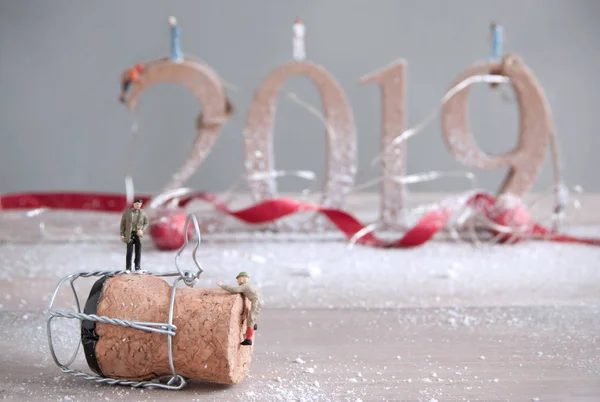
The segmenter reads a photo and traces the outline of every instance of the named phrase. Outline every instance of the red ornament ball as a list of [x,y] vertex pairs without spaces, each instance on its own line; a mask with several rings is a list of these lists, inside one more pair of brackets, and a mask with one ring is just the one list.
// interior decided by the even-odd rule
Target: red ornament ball
[[[513,233],[518,233],[522,234],[527,231],[529,224],[530,226],[531,216],[527,207],[519,197],[511,194],[504,194],[499,196],[489,212],[489,218],[498,225],[512,229]],[[507,241],[511,236],[510,234],[506,234],[501,240]]]
[[[151,221],[149,226],[151,239],[158,249],[167,251],[178,250],[184,243],[184,237],[185,223],[188,215],[181,209],[170,209],[168,210],[158,211],[156,215]],[[188,239],[191,240],[194,233],[194,226],[190,223],[188,230]]]

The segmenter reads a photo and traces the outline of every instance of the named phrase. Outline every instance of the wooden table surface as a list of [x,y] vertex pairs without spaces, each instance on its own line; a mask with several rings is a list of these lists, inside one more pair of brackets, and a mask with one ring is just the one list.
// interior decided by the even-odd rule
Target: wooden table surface
[[[248,270],[265,294],[266,306],[260,316],[253,361],[246,381],[233,387],[193,382],[182,391],[144,390],[95,384],[61,373],[49,355],[45,327],[45,311],[50,293],[60,278],[72,272],[121,268],[124,251],[118,240],[90,243],[42,241],[38,243],[13,242],[0,245],[0,398],[18,401],[109,401],[115,400],[230,401],[541,401],[600,402],[600,249],[585,246],[536,243],[476,248],[470,245],[436,241],[414,250],[377,250],[361,248],[347,252],[343,243],[307,241],[292,243],[258,240],[220,241],[203,245],[205,272],[201,286],[213,286],[216,280],[231,282],[239,270]],[[587,194],[582,210],[571,216],[572,229],[600,238],[600,197]],[[146,241],[143,259],[144,268],[160,271],[172,271],[174,253],[158,252]],[[57,325],[57,338],[68,351],[77,340],[77,325],[71,321]],[[344,256],[312,269],[297,269],[274,260],[298,261],[340,255]],[[272,256],[270,261],[261,265],[231,257],[231,250]],[[87,369],[81,353],[77,361],[78,368]],[[367,210],[366,202],[358,200],[355,204]],[[82,286],[82,295],[89,289],[89,283]]]

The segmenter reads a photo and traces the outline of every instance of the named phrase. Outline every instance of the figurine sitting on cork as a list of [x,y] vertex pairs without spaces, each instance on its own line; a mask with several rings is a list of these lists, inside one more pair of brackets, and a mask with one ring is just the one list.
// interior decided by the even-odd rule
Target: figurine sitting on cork
[[251,307],[248,313],[247,322],[247,329],[245,339],[241,343],[241,345],[252,345],[252,339],[254,331],[258,329],[256,323],[259,313],[263,306],[263,301],[261,293],[255,285],[248,281],[249,277],[246,272],[240,272],[236,277],[239,286],[231,286],[225,285],[221,282],[216,282],[217,285],[223,289],[231,293],[239,293],[246,297],[251,303]]
[[133,252],[135,247],[135,255],[134,264],[135,270],[141,270],[141,253],[142,249],[141,242],[141,238],[148,226],[148,220],[146,214],[141,208],[142,204],[142,200],[138,198],[134,200],[132,208],[125,210],[121,218],[120,227],[120,240],[127,244],[126,261],[126,270],[131,271],[131,261]]

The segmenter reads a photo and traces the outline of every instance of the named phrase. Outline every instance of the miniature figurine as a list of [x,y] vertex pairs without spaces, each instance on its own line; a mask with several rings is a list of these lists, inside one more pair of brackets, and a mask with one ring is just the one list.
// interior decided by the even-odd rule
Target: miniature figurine
[[131,83],[135,83],[139,82],[140,76],[144,71],[146,67],[143,63],[136,63],[133,67],[129,68],[122,73],[121,80],[121,84],[122,90],[119,98],[120,102],[125,103],[126,98],[126,94],[131,84]]
[[128,209],[123,213],[120,224],[120,240],[127,244],[126,263],[126,270],[131,271],[131,260],[134,248],[135,246],[135,253],[134,266],[136,271],[141,269],[141,253],[142,249],[141,244],[141,238],[148,226],[148,220],[144,211],[141,209],[142,203],[142,199],[135,199],[133,203],[133,207]]
[[216,282],[217,285],[223,289],[231,293],[240,293],[251,301],[251,308],[248,314],[247,323],[247,330],[245,340],[241,342],[241,345],[252,345],[252,339],[254,331],[258,329],[256,323],[259,313],[263,306],[263,301],[261,293],[255,285],[248,281],[249,277],[246,272],[240,272],[236,278],[238,286],[234,287],[225,285],[221,282]]
[[181,33],[175,17],[171,16],[169,19],[169,24],[171,32],[171,54],[170,58],[172,62],[181,63],[184,59],[183,53],[180,45],[180,37]]
[[293,57],[295,61],[304,61],[306,57],[305,43],[304,41],[305,31],[305,27],[300,18],[297,18],[293,26],[293,31],[294,35],[293,40]]
[[489,62],[500,62],[503,57],[503,29],[502,25],[492,22],[490,26],[490,51]]

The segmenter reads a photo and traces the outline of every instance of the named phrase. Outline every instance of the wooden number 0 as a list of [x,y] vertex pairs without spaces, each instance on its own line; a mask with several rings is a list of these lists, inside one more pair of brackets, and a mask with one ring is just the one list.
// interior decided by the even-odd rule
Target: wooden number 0
[[[318,89],[322,100],[328,145],[326,182],[321,205],[341,209],[346,196],[352,189],[356,172],[356,130],[353,113],[342,88],[335,79],[324,67],[308,62],[290,62],[276,69],[267,76],[255,93],[249,110],[244,134],[245,146],[245,168],[248,175],[248,184],[256,202],[277,197],[276,179],[268,175],[274,168],[273,141],[273,129],[277,98],[281,87],[289,77],[296,75],[306,75],[311,79]],[[256,173],[268,173],[263,177],[254,178],[250,176]],[[310,153],[305,156],[310,159]]]

